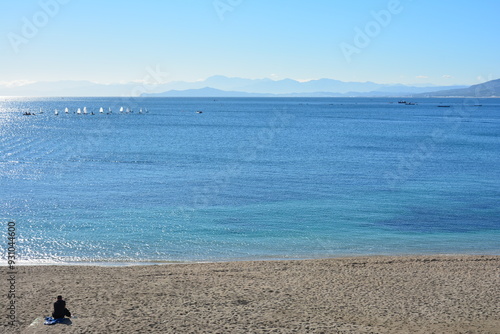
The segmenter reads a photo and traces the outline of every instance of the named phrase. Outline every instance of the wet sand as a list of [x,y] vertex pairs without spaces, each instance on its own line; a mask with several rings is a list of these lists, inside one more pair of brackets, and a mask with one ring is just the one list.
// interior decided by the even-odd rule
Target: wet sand
[[[120,267],[88,266],[22,266],[16,268],[16,316],[19,324],[15,327],[9,326],[6,320],[8,299],[5,291],[1,306],[4,314],[0,331],[6,333],[283,333],[500,333],[500,256],[405,256],[401,257],[363,257],[317,260],[240,262],[162,265]],[[53,301],[58,294],[62,294],[74,316],[65,324],[43,325],[43,317],[51,314]],[[7,267],[1,267],[2,278],[7,277]]]

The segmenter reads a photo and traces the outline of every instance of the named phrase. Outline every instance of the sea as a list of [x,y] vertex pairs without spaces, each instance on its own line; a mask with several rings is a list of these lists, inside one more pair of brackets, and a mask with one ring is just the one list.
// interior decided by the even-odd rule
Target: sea
[[128,264],[294,259],[381,255],[470,254],[500,255],[500,99],[464,98],[414,98],[404,103],[397,98],[171,98],[81,97],[38,98],[4,97],[0,99],[0,227],[3,265],[7,263],[7,243],[13,232],[15,260],[22,264]]

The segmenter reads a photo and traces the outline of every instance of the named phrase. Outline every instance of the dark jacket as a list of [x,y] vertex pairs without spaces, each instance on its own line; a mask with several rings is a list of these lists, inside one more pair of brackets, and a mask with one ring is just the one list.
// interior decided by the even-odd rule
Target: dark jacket
[[54,319],[58,319],[63,318],[66,316],[71,317],[71,314],[67,308],[66,310],[66,304],[64,300],[57,300],[54,304],[54,310],[53,315],[52,315]]

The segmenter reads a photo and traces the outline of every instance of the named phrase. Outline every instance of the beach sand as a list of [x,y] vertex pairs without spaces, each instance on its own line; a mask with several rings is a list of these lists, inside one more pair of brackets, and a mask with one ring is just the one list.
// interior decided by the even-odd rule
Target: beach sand
[[[361,257],[317,260],[263,261],[111,267],[101,266],[21,266],[16,268],[16,315],[19,325],[15,327],[9,326],[2,315],[1,333],[281,333],[500,333],[500,256],[403,256],[399,257]],[[62,294],[74,316],[67,324],[43,325],[43,317],[51,315],[53,302],[58,294]],[[4,290],[1,306],[3,313],[7,314],[7,298]],[[2,278],[7,277],[7,267],[1,267]]]

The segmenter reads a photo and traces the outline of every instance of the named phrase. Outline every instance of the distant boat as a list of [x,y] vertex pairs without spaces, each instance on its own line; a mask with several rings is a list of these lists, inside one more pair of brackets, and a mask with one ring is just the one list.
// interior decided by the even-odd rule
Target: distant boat
[[128,108],[126,110],[127,113],[130,113],[131,110]]
[[112,112],[112,110],[109,106],[108,110],[108,114],[111,114]]
[[196,113],[200,114],[204,112],[201,111],[200,110],[196,111]]
[[101,106],[99,112],[102,113],[104,113],[104,111],[102,107]]
[[148,113],[148,109],[146,107],[145,109],[145,113]]
[[69,113],[69,110],[66,106],[65,111],[65,113]]
[[141,108],[140,107],[139,113],[143,114],[141,113],[143,113],[143,109]]
[[120,111],[121,113],[125,110],[124,109],[123,107],[120,107]]
[[450,107],[450,105],[438,105],[438,107]]
[[25,112],[22,114],[26,116],[31,115],[35,115],[35,113],[28,112]]
[[55,108],[54,113],[55,115],[59,115],[59,111],[56,109]]
[[81,108],[78,108],[77,110],[77,114],[81,114]]
[[83,109],[83,113],[86,114],[87,114],[87,109],[85,106]]
[[408,102],[404,100],[400,100],[400,101],[397,102],[401,104],[405,104]]
[[[42,109],[41,107],[39,113],[42,114],[44,113]],[[31,114],[31,113],[30,112],[30,114]],[[33,114],[34,114],[34,113],[33,112]]]

